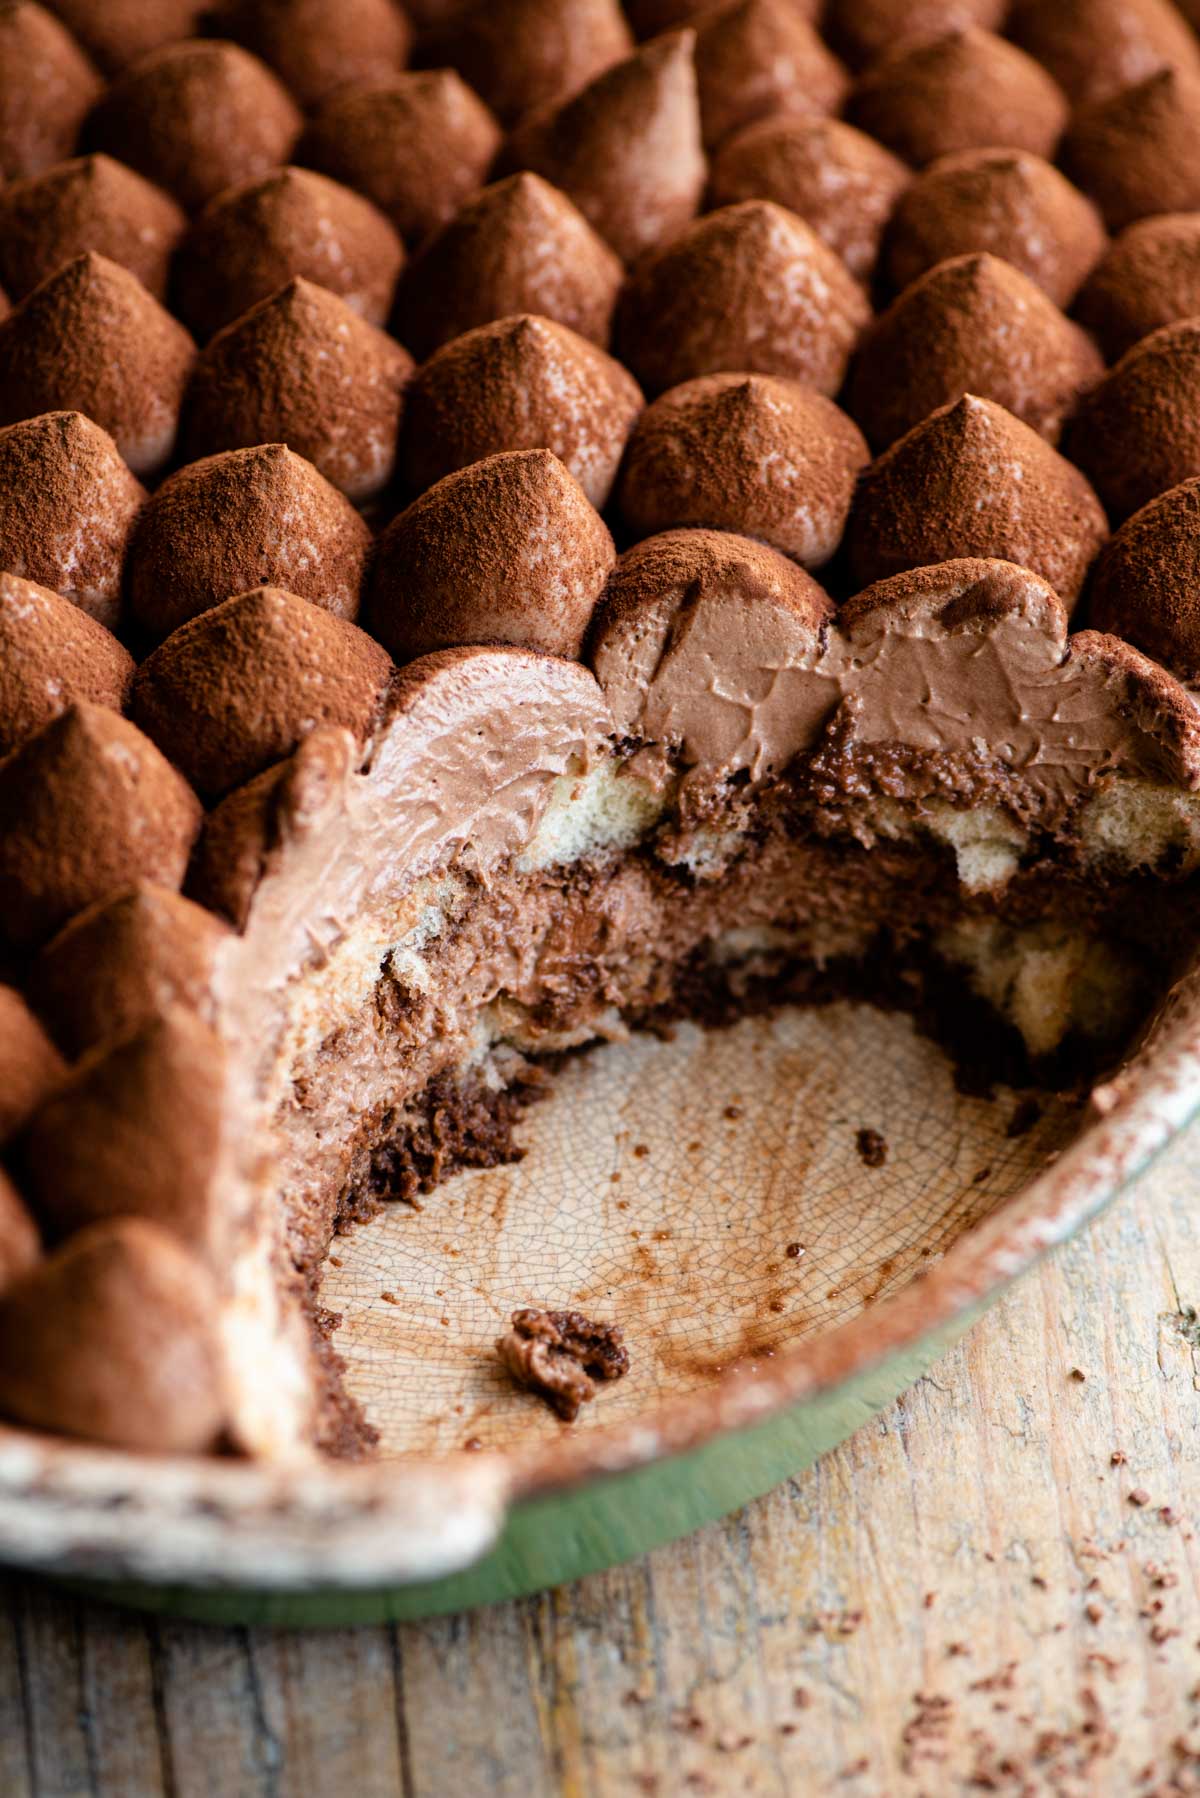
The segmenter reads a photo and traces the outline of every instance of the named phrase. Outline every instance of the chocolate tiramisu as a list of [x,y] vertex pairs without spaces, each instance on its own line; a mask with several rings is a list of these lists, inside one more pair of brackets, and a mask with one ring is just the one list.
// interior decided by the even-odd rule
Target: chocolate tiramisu
[[[465,1168],[508,1159],[522,1108],[568,1054],[685,1016],[705,1022],[842,993],[915,1009],[928,1030],[979,1015],[1023,1080],[1086,1079],[1120,1053],[1190,951],[1200,862],[1200,323],[1200,43],[1168,0],[1073,0],[1057,9],[993,0],[489,0],[462,4],[0,1],[0,503],[0,1417],[136,1450],[279,1456],[367,1452],[373,1428],[342,1387],[318,1280],[333,1235]],[[500,1352],[566,1415],[626,1364],[618,1336],[533,1293]]]

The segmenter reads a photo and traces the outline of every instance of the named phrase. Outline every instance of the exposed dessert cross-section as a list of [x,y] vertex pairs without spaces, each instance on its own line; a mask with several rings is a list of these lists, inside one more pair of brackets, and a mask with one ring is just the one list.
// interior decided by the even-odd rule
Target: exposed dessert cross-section
[[[138,1449],[282,1456],[369,1451],[373,1429],[345,1388],[318,1280],[332,1237],[458,1170],[510,1157],[523,1110],[566,1055],[684,1017],[715,1025],[764,1006],[852,995],[895,1007],[1032,1082],[1083,1079],[1121,1056],[1194,951],[1200,776],[1200,40],[1169,0],[975,0],[393,2],[6,0],[0,12],[0,1094],[0,1413],[9,1423]],[[557,1295],[533,1295],[504,1340],[506,1363],[570,1414],[625,1357]]]

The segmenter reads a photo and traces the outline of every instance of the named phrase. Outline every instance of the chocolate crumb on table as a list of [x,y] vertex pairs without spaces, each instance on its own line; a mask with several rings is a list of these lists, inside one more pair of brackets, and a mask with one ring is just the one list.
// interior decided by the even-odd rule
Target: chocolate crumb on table
[[574,1422],[582,1404],[595,1398],[597,1383],[619,1380],[629,1369],[629,1355],[618,1326],[591,1321],[578,1312],[557,1312],[522,1307],[511,1315],[512,1329],[497,1342],[497,1353],[515,1380],[542,1396],[565,1422]]

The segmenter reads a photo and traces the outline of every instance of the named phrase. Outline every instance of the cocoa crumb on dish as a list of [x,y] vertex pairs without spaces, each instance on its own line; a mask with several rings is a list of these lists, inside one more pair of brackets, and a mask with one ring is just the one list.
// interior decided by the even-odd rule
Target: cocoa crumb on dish
[[497,1353],[516,1381],[543,1397],[566,1423],[575,1420],[582,1404],[595,1398],[597,1383],[619,1380],[629,1369],[629,1355],[618,1326],[590,1321],[579,1312],[555,1312],[526,1307],[512,1313],[512,1329],[497,1342]]
[[1043,1114],[1042,1105],[1034,1099],[1027,1096],[1019,1101],[1014,1110],[1006,1129],[1006,1136],[1011,1139],[1016,1139],[1028,1133],[1040,1121]]
[[888,1155],[888,1145],[885,1138],[876,1130],[863,1127],[856,1132],[856,1149],[865,1166],[872,1168],[883,1167]]

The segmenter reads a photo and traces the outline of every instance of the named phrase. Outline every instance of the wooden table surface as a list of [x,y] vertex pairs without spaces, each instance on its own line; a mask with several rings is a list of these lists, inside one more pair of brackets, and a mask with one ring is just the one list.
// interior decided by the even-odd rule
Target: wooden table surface
[[524,1602],[430,1624],[324,1633],[219,1630],[123,1615],[15,1577],[7,1581],[0,1651],[0,1795],[70,1795],[416,1795],[420,1798],[649,1793],[843,1794],[855,1798],[966,1793],[1163,1795],[1200,1791],[1200,1300],[1200,1132],[1191,1132],[1130,1195],[1009,1296],[933,1374],[819,1465],[728,1520],[640,1562]]

